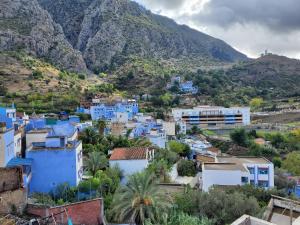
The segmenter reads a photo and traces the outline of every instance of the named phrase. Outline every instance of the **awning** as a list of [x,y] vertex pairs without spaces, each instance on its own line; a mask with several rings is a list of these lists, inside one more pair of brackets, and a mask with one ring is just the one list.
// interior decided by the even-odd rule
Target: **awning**
[[16,157],[16,158],[11,159],[8,163],[6,167],[10,167],[23,166],[31,166],[33,162],[33,159],[24,158],[20,158]]

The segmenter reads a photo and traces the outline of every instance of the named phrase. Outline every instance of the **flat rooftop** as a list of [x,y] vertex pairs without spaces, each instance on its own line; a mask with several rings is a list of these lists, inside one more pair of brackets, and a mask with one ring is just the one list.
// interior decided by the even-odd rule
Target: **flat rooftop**
[[221,157],[217,157],[217,161],[221,163],[227,163],[250,164],[270,164],[271,162],[265,158],[261,157],[227,157],[229,156],[224,157],[220,156]]
[[204,165],[204,169],[209,170],[228,170],[232,171],[236,170],[244,172],[248,172],[248,170],[245,165],[246,164],[270,164],[271,162],[264,158],[260,157],[226,157],[222,156],[224,157],[217,157],[217,162],[215,163],[205,163]]
[[204,163],[204,168],[207,170],[220,170],[237,171],[248,172],[248,171],[242,164],[230,163]]
[[34,134],[43,133],[47,133],[52,129],[38,129],[34,130],[31,130],[26,133],[28,134]]

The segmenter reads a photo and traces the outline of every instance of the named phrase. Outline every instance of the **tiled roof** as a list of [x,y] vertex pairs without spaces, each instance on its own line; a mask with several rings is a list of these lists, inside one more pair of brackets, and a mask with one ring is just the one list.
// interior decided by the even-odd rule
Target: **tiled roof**
[[131,148],[115,148],[110,158],[110,160],[134,160],[145,159],[149,158],[147,156],[148,148],[144,147],[135,147]]

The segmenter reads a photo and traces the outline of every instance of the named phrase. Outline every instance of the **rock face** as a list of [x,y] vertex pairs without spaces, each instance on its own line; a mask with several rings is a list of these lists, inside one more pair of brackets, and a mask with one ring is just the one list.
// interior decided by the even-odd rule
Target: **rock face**
[[2,0],[0,4],[1,8],[1,24],[7,24],[1,27],[1,49],[8,49],[20,46],[33,51],[39,56],[49,57],[53,62],[66,68],[72,68],[77,70],[84,69],[84,62],[89,69],[96,71],[111,68],[111,65],[125,62],[128,56],[148,57],[159,59],[177,59],[182,57],[199,58],[209,58],[227,62],[248,59],[245,55],[238,52],[224,42],[185,26],[178,25],[172,20],[152,13],[136,3],[128,0],[37,0]]
[[0,5],[0,50],[13,50],[24,49],[36,56],[46,58],[56,65],[64,69],[75,71],[86,71],[86,65],[80,52],[74,49],[70,43],[66,39],[61,26],[54,22],[48,12],[42,9],[36,0],[1,0]]

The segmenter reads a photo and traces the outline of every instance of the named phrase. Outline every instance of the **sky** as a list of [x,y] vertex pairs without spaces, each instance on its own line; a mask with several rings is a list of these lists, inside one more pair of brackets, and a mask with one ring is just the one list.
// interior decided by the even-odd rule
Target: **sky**
[[225,41],[233,47],[238,50],[253,58],[258,57],[266,50],[271,53],[277,54],[300,59],[300,0],[135,0],[155,13],[170,17],[180,24],[185,24],[193,28]]

